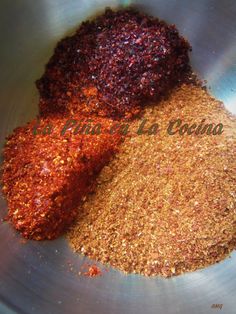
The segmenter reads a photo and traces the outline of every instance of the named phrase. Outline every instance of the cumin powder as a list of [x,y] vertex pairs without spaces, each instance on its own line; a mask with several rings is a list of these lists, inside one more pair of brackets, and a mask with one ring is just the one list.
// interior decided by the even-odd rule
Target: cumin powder
[[[183,85],[174,90],[170,97],[155,106],[151,106],[145,110],[142,120],[146,118],[149,124],[159,122],[159,132],[155,135],[137,135],[136,131],[141,120],[132,121],[129,135],[121,145],[120,151],[110,163],[102,171],[97,180],[98,185],[96,191],[88,196],[79,211],[77,221],[68,234],[69,241],[73,250],[129,273],[137,273],[149,276],[161,275],[165,277],[199,269],[224,259],[236,246],[235,225],[236,220],[235,205],[236,162],[235,158],[236,146],[236,120],[224,108],[221,102],[217,101],[199,86]],[[180,135],[178,131],[174,136],[167,133],[168,123],[179,118],[190,125],[199,124],[205,119],[205,123],[222,123],[225,128],[221,135],[206,134]]]

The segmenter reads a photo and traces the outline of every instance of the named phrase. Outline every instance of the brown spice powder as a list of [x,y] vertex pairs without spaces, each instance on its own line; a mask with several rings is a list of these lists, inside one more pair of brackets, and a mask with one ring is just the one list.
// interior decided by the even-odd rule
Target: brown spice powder
[[[169,99],[163,101],[157,106],[150,107],[145,110],[143,118],[148,119],[149,123],[159,123],[161,129],[157,135],[137,135],[131,131],[132,136],[126,138],[119,152],[111,163],[104,168],[97,180],[98,184],[96,192],[88,196],[79,213],[77,222],[68,234],[69,241],[74,251],[83,253],[91,258],[111,265],[123,271],[130,273],[138,273],[149,276],[159,275],[168,276],[175,275],[205,267],[223,259],[235,248],[236,240],[235,188],[236,176],[236,121],[224,108],[221,102],[216,100],[200,87],[189,85],[183,85],[173,92]],[[190,125],[194,123],[199,124],[204,119],[210,123],[224,123],[224,132],[220,135],[170,135],[166,132],[169,122],[179,118]],[[136,131],[141,120],[137,120],[132,123],[131,129]]]

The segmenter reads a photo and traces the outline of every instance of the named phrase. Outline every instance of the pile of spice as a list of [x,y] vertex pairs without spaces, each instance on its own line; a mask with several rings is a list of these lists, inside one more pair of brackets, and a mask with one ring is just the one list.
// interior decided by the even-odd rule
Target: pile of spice
[[158,98],[167,92],[173,86],[184,80],[188,75],[190,71],[188,54],[190,47],[186,40],[179,35],[175,26],[169,25],[158,19],[130,9],[114,11],[108,8],[104,14],[82,24],[73,36],[63,39],[57,46],[54,53],[46,67],[45,72],[41,79],[37,81],[37,86],[40,93],[40,115],[73,113],[94,114],[116,118],[130,117],[138,113],[141,107],[145,105],[148,100]]
[[97,118],[92,120],[88,123],[80,117],[73,116],[73,120],[58,118],[43,119],[39,122],[35,119],[26,126],[17,128],[7,141],[4,151],[3,173],[2,177],[4,193],[8,203],[8,218],[17,230],[21,232],[24,237],[36,240],[53,239],[61,235],[76,217],[78,205],[85,194],[93,188],[94,178],[114,153],[120,140],[119,134],[110,135],[108,131],[112,125],[112,121],[108,119]]
[[[57,46],[54,53],[47,66],[43,76],[37,83],[40,94],[39,108],[41,120],[38,134],[32,134],[37,121],[33,120],[26,126],[17,128],[8,139],[4,152],[3,174],[2,178],[3,188],[9,207],[8,218],[16,229],[20,231],[24,237],[37,240],[53,239],[62,234],[74,219],[77,213],[77,206],[86,193],[95,185],[94,178],[114,153],[120,140],[119,133],[85,134],[80,133],[80,126],[77,126],[74,134],[73,124],[63,137],[60,133],[67,119],[81,119],[89,116],[107,130],[112,126],[109,118],[131,117],[138,112],[144,100],[155,99],[168,92],[170,88],[189,76],[190,72],[188,53],[190,46],[178,33],[176,28],[154,18],[130,9],[113,12],[109,8],[104,14],[82,24],[73,36],[63,39]],[[106,118],[99,118],[95,116],[106,116]]]
[[[70,244],[74,251],[84,254],[95,260],[109,264],[123,271],[151,276],[158,275],[169,276],[199,269],[222,260],[236,247],[236,190],[236,119],[225,110],[221,102],[214,99],[201,87],[185,84],[175,90],[167,100],[163,100],[158,106],[151,106],[145,110],[142,120],[135,120],[130,127],[130,136],[126,137],[113,161],[104,167],[97,180],[97,190],[88,196],[79,211],[76,223],[68,234]],[[145,118],[147,123],[142,125],[144,134],[137,136],[137,130]],[[158,133],[151,135],[156,127],[150,127],[155,123],[159,124]],[[177,122],[170,127],[170,122],[179,119],[183,122]],[[189,125],[181,128],[180,123]],[[211,129],[210,123],[214,123],[214,129]],[[223,134],[221,129],[219,123],[223,124]]]

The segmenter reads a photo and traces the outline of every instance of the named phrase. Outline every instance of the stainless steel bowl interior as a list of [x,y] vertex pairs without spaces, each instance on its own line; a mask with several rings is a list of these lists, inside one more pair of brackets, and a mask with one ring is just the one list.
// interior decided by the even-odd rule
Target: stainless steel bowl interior
[[[29,242],[25,244],[20,244],[20,238],[7,223],[1,223],[0,228],[0,313],[100,313],[171,314],[175,313],[188,314],[213,313],[212,304],[224,304],[220,313],[235,314],[236,268],[235,269],[236,256],[234,252],[231,258],[220,263],[202,270],[169,279],[155,278],[147,278],[136,275],[126,275],[112,269],[100,277],[92,279],[82,276],[78,277],[69,270],[68,262],[73,263],[76,272],[87,259],[71,252],[64,238],[49,242]],[[2,147],[6,136],[17,126],[23,124],[37,114],[38,96],[34,82],[43,73],[45,64],[49,58],[57,41],[74,30],[81,22],[107,6],[115,7],[129,5],[132,1],[92,0],[56,0],[52,1],[44,0],[37,1],[23,0],[8,1],[2,0],[0,4],[0,104],[1,108],[0,141]],[[145,0],[132,2],[145,11],[177,25],[178,29],[190,42],[193,48],[191,55],[192,65],[201,78],[206,79],[213,95],[224,101],[226,106],[232,112],[236,114],[236,2],[232,0],[219,1],[209,0],[194,1],[190,0]],[[1,198],[0,217],[4,217],[6,210],[6,202]]]

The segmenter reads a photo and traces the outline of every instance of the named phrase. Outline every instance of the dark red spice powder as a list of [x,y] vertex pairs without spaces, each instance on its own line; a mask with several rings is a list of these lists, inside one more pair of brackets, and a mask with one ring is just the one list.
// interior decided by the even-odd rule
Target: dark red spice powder
[[187,41],[179,35],[175,26],[169,25],[162,21],[131,9],[121,10],[115,12],[108,8],[103,15],[99,16],[93,20],[82,23],[74,35],[63,39],[57,46],[54,53],[46,67],[45,73],[37,83],[40,94],[40,115],[81,112],[87,114],[95,113],[102,116],[106,116],[115,118],[130,117],[138,113],[143,105],[148,100],[155,100],[164,94],[174,85],[178,84],[190,70],[188,53],[190,47]]

